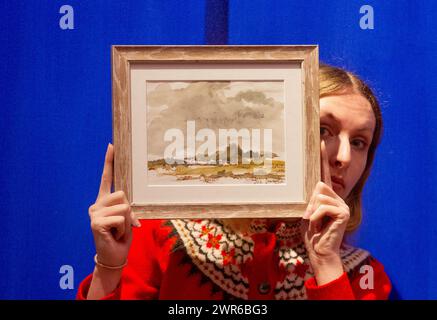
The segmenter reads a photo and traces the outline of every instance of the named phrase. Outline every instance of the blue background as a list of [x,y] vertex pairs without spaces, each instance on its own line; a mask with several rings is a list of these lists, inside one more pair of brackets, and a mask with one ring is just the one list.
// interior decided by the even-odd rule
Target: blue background
[[[0,299],[74,299],[78,284],[93,268],[94,247],[89,225],[88,208],[94,201],[98,189],[104,153],[112,135],[111,118],[110,46],[114,44],[320,44],[320,60],[351,69],[369,81],[382,102],[385,131],[372,174],[365,190],[365,216],[361,229],[352,237],[355,244],[368,249],[384,264],[394,286],[392,299],[437,299],[436,246],[436,172],[433,167],[436,162],[437,82],[435,57],[437,53],[437,1],[305,0],[296,1],[240,0],[220,1],[207,0],[160,1],[0,1],[0,52],[2,60],[0,67],[0,164],[1,239],[0,264]],[[375,30],[363,30],[359,28],[360,7],[366,4],[373,5],[375,16]],[[64,3],[74,7],[74,30],[61,30],[59,26],[59,9]],[[59,286],[61,265],[73,265],[75,283],[74,290],[62,290]]]

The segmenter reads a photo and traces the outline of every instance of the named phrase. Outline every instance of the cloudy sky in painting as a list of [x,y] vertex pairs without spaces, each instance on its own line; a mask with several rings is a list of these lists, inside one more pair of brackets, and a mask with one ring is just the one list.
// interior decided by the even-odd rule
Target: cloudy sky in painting
[[[164,82],[148,81],[146,85],[147,125],[149,159],[158,157],[162,158],[165,148],[170,142],[164,142],[164,135],[166,130],[172,128],[179,128],[186,136],[186,121],[195,120],[196,132],[204,127],[215,131],[218,139],[218,129],[225,129],[234,128],[238,130],[243,128],[252,129],[273,129],[273,152],[282,157],[284,153],[284,114],[283,81],[208,81],[182,82],[168,81]],[[203,142],[197,142],[198,147]]]

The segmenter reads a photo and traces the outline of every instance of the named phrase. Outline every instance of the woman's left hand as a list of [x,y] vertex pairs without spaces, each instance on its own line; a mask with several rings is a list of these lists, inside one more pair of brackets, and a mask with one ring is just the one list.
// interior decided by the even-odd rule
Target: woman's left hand
[[321,149],[322,175],[323,182],[319,182],[315,188],[303,218],[302,229],[302,234],[314,274],[318,285],[322,285],[330,282],[340,277],[343,273],[343,267],[340,255],[340,248],[350,215],[349,208],[342,198],[336,194],[332,188],[328,157],[324,143],[322,140]]

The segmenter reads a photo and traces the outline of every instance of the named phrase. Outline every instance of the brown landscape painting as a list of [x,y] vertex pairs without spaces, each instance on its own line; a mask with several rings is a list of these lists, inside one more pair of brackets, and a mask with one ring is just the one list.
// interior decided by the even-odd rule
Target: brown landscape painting
[[283,81],[146,81],[147,131],[147,161],[148,185],[172,185],[185,184],[198,185],[221,184],[278,184],[285,183],[285,170],[284,85]]

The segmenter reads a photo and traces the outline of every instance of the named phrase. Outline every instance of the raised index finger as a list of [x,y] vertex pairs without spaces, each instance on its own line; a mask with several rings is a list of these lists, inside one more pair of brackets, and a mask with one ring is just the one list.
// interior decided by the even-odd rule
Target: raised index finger
[[321,145],[321,159],[322,165],[321,164],[322,173],[322,181],[326,184],[331,188],[332,188],[331,175],[329,165],[329,159],[326,148],[325,141],[322,140]]
[[114,154],[113,145],[108,143],[108,147],[106,152],[104,166],[101,178],[101,180],[98,197],[96,198],[98,199],[103,196],[111,193],[112,182],[113,178],[113,164]]

